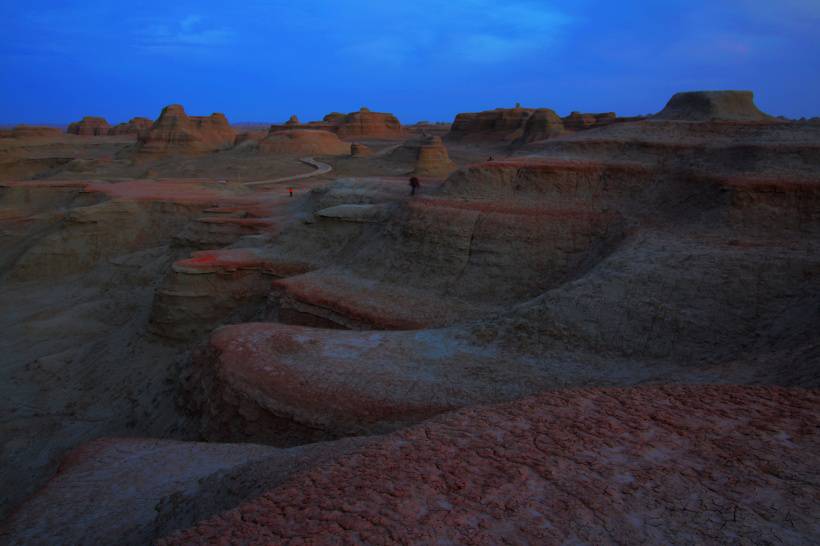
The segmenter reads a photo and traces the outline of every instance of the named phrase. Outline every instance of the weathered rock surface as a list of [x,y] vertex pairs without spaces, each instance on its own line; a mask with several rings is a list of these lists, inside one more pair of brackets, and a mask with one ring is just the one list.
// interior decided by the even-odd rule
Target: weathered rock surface
[[82,118],[80,121],[71,123],[68,127],[66,133],[84,136],[104,136],[109,135],[110,125],[104,118],[100,117],[87,116]]
[[296,129],[282,131],[272,129],[265,138],[259,141],[258,146],[259,151],[265,153],[289,155],[349,155],[351,150],[350,144],[341,141],[337,135],[328,131]]
[[400,122],[393,114],[374,112],[362,107],[360,111],[348,114],[341,118],[331,116],[331,123],[335,125],[335,132],[341,139],[394,139],[404,137],[404,132]]
[[264,544],[403,543],[407,544],[584,543],[716,544],[754,542],[809,544],[817,539],[820,514],[816,482],[820,469],[816,454],[820,447],[820,395],[815,391],[725,386],[657,386],[626,389],[593,389],[550,392],[509,404],[458,411],[378,440],[330,464],[319,465],[231,511],[159,542],[164,545],[227,543]]
[[220,113],[215,113],[208,116],[188,116],[181,105],[171,105],[164,108],[159,117],[147,131],[140,133],[138,140],[138,151],[145,154],[158,153],[195,153],[216,151],[232,146],[236,136],[236,132],[229,124],[225,116]]
[[65,456],[56,475],[0,528],[0,536],[6,544],[148,544],[158,537],[190,526],[207,517],[216,515],[281,484],[294,474],[349,452],[355,447],[365,444],[366,440],[350,440],[285,449],[249,444],[212,444],[145,439],[106,438],[93,441],[75,449]]
[[148,118],[142,117],[135,117],[127,122],[121,123],[111,128],[109,132],[110,135],[137,135],[150,129],[154,122]]
[[542,140],[559,136],[565,132],[564,124],[562,120],[553,110],[547,109],[536,109],[527,121],[522,135],[516,144],[524,144],[535,141]]
[[522,137],[527,122],[534,112],[533,109],[520,108],[508,109],[499,108],[494,110],[472,113],[460,113],[455,118],[446,138],[456,141],[482,141],[511,142]]
[[664,109],[656,115],[654,119],[681,121],[710,121],[714,120],[729,121],[766,121],[772,118],[759,110],[754,101],[754,94],[750,91],[698,91],[675,94]]

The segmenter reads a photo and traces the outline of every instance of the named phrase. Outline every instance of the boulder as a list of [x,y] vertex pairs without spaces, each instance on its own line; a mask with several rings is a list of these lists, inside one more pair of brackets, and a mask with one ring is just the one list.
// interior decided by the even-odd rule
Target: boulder
[[150,129],[140,134],[138,142],[138,149],[140,153],[159,153],[178,152],[187,153],[210,152],[225,148],[234,144],[236,132],[229,124],[224,114],[216,113],[206,116],[188,116],[181,105],[176,104],[165,107]]
[[153,121],[148,118],[142,117],[135,117],[127,122],[121,123],[111,128],[109,132],[110,135],[138,135],[143,132],[149,130],[153,124]]
[[68,127],[66,133],[84,136],[104,136],[109,134],[110,129],[110,125],[104,118],[100,117],[87,116],[82,118],[80,121],[71,123]]
[[664,109],[653,118],[660,120],[679,121],[767,121],[773,118],[759,110],[754,101],[754,94],[750,91],[730,91],[702,91],[677,93],[671,98]]

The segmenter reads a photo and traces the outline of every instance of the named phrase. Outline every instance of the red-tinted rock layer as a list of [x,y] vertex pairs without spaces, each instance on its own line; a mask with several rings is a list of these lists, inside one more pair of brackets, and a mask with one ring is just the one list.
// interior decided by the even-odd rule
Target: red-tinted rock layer
[[255,500],[163,540],[161,544],[491,544],[690,544],[769,543],[810,544],[819,536],[820,506],[815,482],[820,473],[820,394],[816,391],[720,386],[664,386],[627,389],[599,389],[550,392],[509,404],[463,410],[383,438],[335,461],[300,474]]

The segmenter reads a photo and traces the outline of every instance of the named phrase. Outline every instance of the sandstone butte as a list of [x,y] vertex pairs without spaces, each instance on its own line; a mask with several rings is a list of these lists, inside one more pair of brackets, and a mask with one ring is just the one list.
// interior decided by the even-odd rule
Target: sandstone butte
[[150,129],[154,122],[148,118],[142,117],[135,117],[127,122],[121,123],[114,126],[110,129],[108,134],[113,136],[126,135],[137,135]]
[[[334,133],[344,140],[368,139],[373,140],[393,140],[405,137],[406,133],[400,122],[393,114],[373,112],[366,108],[362,108],[358,111],[347,114],[343,114],[334,112],[327,115],[322,120],[299,125],[300,129],[322,130]],[[293,129],[292,119],[285,124],[271,127],[271,130],[288,129]]]
[[568,131],[572,132],[602,127],[617,122],[635,121],[639,118],[618,118],[615,113],[587,114],[575,112],[561,119],[553,110],[543,108],[534,109],[518,107],[511,109],[498,109],[474,113],[461,113],[456,116],[446,137],[449,140],[457,142],[495,142],[521,145],[531,142],[559,136]]
[[233,145],[236,137],[236,132],[229,124],[224,114],[216,113],[206,116],[188,116],[181,105],[176,104],[165,107],[158,118],[149,129],[140,133],[138,139],[138,152],[143,154],[162,153],[188,153],[209,152],[227,148]]
[[281,130],[273,126],[266,137],[258,141],[258,150],[263,153],[293,155],[303,155],[307,156],[314,155],[330,156],[335,155],[349,155],[351,151],[351,145],[342,141],[336,134],[328,131],[300,129]]
[[414,165],[412,173],[421,177],[444,178],[457,169],[456,164],[450,160],[448,151],[441,138],[436,136],[421,135],[405,142],[389,154],[390,159],[409,162]]
[[674,95],[663,110],[653,117],[659,120],[692,121],[709,121],[713,120],[732,121],[771,121],[771,117],[760,110],[754,102],[754,95],[752,91],[700,91],[696,92],[685,92]]
[[100,117],[87,116],[82,118],[80,121],[71,123],[68,127],[66,131],[69,134],[73,134],[83,136],[104,136],[108,135],[110,129],[110,125],[104,118]]

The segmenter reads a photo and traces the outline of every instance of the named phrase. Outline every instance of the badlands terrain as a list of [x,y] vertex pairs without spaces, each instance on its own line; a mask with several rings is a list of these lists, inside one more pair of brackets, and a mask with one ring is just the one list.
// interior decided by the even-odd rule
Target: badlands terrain
[[[820,528],[820,122],[778,118],[758,110],[749,91],[678,93],[652,116],[635,117],[520,107],[459,114],[451,123],[404,125],[394,115],[367,110],[328,114],[322,121],[232,126],[224,114],[191,115],[179,104],[117,124],[92,115],[63,128],[20,126],[0,131],[0,544],[818,544]],[[414,175],[421,185],[413,196],[407,181]]]

